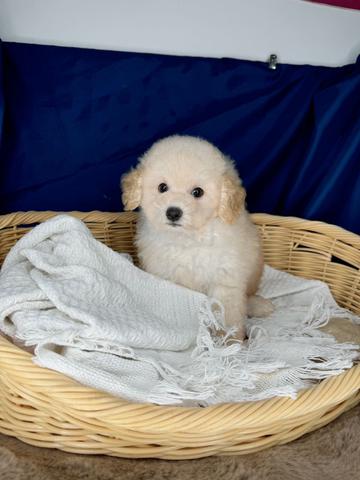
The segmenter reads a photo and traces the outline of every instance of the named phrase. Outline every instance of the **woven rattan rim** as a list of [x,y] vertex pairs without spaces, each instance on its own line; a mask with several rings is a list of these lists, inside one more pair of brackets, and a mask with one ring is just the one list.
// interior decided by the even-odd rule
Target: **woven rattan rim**
[[[31,444],[82,453],[95,453],[131,457],[152,457],[174,459],[194,458],[217,454],[225,455],[245,453],[260,450],[269,446],[290,441],[327,423],[360,401],[360,365],[356,365],[344,373],[326,380],[314,387],[300,392],[297,399],[281,398],[253,402],[224,404],[203,408],[171,407],[131,403],[83,386],[59,373],[38,367],[32,363],[30,354],[14,345],[4,337],[0,337],[0,432],[18,437]],[[264,235],[271,235],[272,229],[280,228],[306,235],[307,231],[326,237],[333,246],[332,238],[352,249],[350,256],[359,291],[360,263],[360,237],[336,226],[289,217],[279,217],[256,213],[252,218]],[[37,223],[54,216],[58,212],[21,212],[0,216],[0,252],[3,247],[1,240],[1,231]],[[109,224],[113,222],[136,222],[137,213],[105,213],[96,212],[70,212],[90,225],[94,223]]]

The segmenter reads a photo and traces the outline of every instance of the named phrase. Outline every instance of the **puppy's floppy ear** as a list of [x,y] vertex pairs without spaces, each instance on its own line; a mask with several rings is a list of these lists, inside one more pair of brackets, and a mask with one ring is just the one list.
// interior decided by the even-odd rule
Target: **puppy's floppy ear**
[[223,174],[218,215],[223,222],[231,224],[234,223],[244,206],[246,194],[245,189],[241,186],[241,182],[238,176],[232,172]]
[[142,194],[142,170],[139,166],[137,169],[133,169],[128,173],[122,176],[121,180],[122,196],[122,200],[125,210],[133,210],[140,206]]

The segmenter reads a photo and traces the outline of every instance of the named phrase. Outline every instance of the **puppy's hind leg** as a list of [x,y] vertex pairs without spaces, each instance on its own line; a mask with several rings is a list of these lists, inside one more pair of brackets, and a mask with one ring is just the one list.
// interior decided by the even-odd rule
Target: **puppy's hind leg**
[[248,297],[247,304],[247,315],[250,317],[266,317],[272,314],[274,310],[274,306],[271,301],[262,297],[258,295],[253,295]]

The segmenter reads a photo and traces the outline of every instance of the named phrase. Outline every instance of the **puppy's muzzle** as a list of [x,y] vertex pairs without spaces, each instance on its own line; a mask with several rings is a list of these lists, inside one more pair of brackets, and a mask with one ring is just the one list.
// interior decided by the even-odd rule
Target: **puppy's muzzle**
[[183,212],[180,208],[171,206],[166,210],[166,217],[172,222],[176,222],[182,217],[183,213]]

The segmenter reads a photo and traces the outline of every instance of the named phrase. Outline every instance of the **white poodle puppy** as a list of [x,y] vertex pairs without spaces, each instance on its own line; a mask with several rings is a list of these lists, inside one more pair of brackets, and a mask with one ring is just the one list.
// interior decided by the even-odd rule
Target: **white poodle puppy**
[[263,258],[259,235],[245,208],[245,191],[232,161],[221,153],[215,146],[200,138],[176,135],[158,141],[144,154],[136,168],[122,177],[122,197],[125,210],[132,210],[141,207],[136,237],[139,259],[145,271],[215,298],[224,304],[226,326],[238,327],[236,338],[243,339],[245,335],[244,320],[246,316],[267,316],[274,310],[271,302],[255,295],[263,270]]

